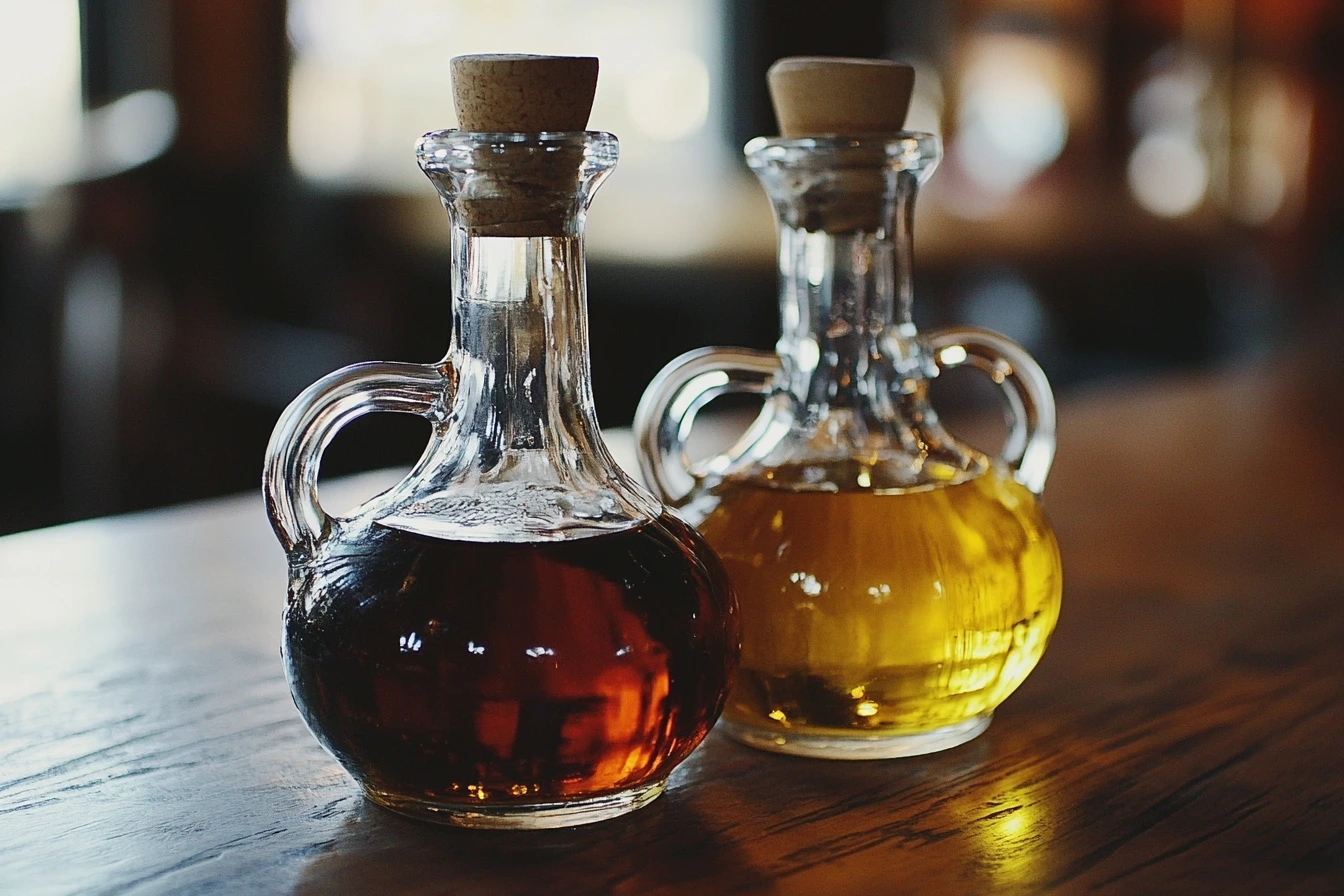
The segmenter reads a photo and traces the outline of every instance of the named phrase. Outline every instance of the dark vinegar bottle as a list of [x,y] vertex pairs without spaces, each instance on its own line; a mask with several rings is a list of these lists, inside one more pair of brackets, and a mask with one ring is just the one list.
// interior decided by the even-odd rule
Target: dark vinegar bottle
[[[268,449],[264,484],[272,523],[289,556],[290,580],[283,653],[295,702],[311,730],[376,803],[406,814],[466,826],[508,828],[556,827],[598,821],[644,806],[663,792],[669,774],[706,736],[723,707],[740,651],[736,602],[720,561],[701,537],[620,469],[602,439],[593,407],[588,352],[582,228],[591,194],[617,161],[616,138],[583,130],[595,83],[597,60],[548,57],[466,57],[452,61],[458,116],[465,129],[427,133],[417,148],[418,161],[444,200],[452,227],[453,323],[449,352],[438,364],[370,363],[339,370],[308,389],[281,416]],[[401,482],[342,519],[329,517],[316,498],[321,451],[347,421],[374,411],[417,413],[431,422],[431,437],[421,460]]]
[[722,708],[729,670],[724,659],[736,652],[736,619],[724,612],[725,572],[691,527],[667,514],[628,531],[551,543],[476,543],[430,537],[373,524],[365,541],[325,557],[290,603],[286,615],[285,657],[296,700],[311,729],[378,801],[396,809],[466,802],[480,808],[597,799],[635,789],[651,800],[668,773],[704,738]]

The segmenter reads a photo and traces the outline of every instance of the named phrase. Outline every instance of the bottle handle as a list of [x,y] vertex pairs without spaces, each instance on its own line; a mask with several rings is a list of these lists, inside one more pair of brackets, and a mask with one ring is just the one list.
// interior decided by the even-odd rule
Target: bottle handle
[[945,370],[967,365],[984,372],[999,386],[1004,400],[1010,430],[999,457],[1014,473],[1015,478],[1034,493],[1041,494],[1056,451],[1056,408],[1052,390],[1042,369],[1026,350],[1008,338],[989,330],[967,327],[936,330],[924,336],[924,341],[938,367]]
[[637,410],[633,426],[641,473],[646,483],[665,504],[682,508],[701,488],[706,478],[722,476],[766,436],[771,417],[768,406],[738,441],[726,451],[692,464],[684,451],[698,411],[711,400],[727,393],[771,394],[781,366],[774,353],[741,348],[710,347],[687,352],[665,366],[646,389]]
[[448,382],[448,367],[396,362],[371,362],[352,365],[331,373],[305,390],[289,405],[278,420],[267,447],[263,479],[263,489],[272,526],[287,552],[313,549],[329,534],[331,519],[318,502],[317,483],[322,454],[339,430],[355,419],[371,412],[413,413],[434,420],[440,415],[441,400]]

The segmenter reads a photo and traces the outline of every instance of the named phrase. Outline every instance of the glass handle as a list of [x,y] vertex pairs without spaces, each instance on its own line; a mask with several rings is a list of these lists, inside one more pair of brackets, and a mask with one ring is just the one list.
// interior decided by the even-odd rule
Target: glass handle
[[1056,449],[1056,406],[1050,385],[1041,367],[1022,347],[1006,337],[988,330],[968,327],[933,331],[924,340],[939,368],[948,369],[968,365],[988,374],[1000,388],[1004,399],[1010,433],[999,456],[1014,472],[1016,479],[1036,494],[1042,493]]
[[726,393],[770,394],[781,366],[776,354],[741,348],[705,348],[683,354],[664,367],[647,388],[636,411],[634,431],[641,472],[646,483],[664,503],[680,508],[692,498],[707,478],[721,475],[763,438],[770,413],[768,405],[754,425],[727,451],[692,464],[684,451],[698,411],[707,403]]
[[348,366],[329,375],[310,386],[291,403],[279,418],[267,447],[263,483],[268,512],[275,532],[287,551],[312,550],[329,532],[331,521],[318,502],[317,483],[322,454],[340,429],[355,419],[371,412],[413,413],[433,420],[438,417],[447,382],[447,370],[439,366],[392,362],[372,362]]

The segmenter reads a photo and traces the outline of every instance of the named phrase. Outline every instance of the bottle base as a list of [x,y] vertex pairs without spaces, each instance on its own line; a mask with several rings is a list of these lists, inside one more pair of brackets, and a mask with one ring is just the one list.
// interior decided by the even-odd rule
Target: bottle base
[[649,804],[665,792],[666,784],[665,780],[615,793],[563,802],[524,804],[474,804],[446,803],[417,799],[381,792],[371,787],[364,787],[366,796],[376,804],[398,814],[419,820],[467,828],[505,830],[534,830],[564,828],[600,822],[632,812]]
[[988,712],[962,722],[927,731],[903,735],[821,734],[805,734],[758,728],[724,719],[720,724],[725,734],[743,744],[761,750],[803,757],[844,760],[862,760],[910,757],[950,749],[972,740],[987,729],[994,713]]

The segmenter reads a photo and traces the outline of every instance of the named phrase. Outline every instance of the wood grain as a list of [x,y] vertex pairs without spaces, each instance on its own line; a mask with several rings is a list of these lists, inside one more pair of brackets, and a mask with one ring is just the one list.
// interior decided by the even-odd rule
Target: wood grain
[[[1271,375],[1264,368],[1080,396],[1062,409],[1061,452],[1048,496],[1065,559],[1065,606],[1059,629],[1039,668],[979,740],[937,756],[881,762],[832,763],[760,754],[713,735],[675,775],[667,798],[633,816],[583,830],[526,834],[463,832],[408,822],[371,806],[301,725],[285,685],[277,649],[286,567],[253,496],[0,538],[0,893],[806,894],[973,893],[1344,893],[1344,474],[1339,370],[1312,368]],[[374,487],[376,477],[326,490],[336,503]]]

